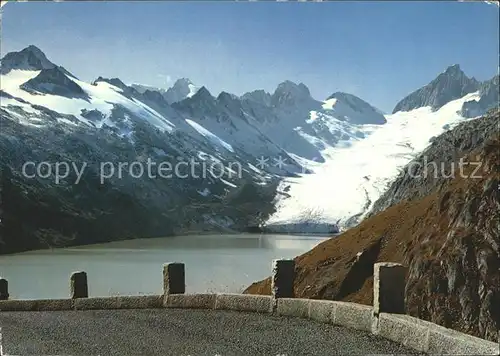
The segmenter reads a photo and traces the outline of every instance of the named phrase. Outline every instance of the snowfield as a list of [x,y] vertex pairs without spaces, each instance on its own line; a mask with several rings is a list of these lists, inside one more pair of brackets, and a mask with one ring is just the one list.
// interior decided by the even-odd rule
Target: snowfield
[[471,100],[479,100],[478,92],[450,102],[434,113],[429,107],[423,107],[407,112],[401,112],[391,115],[386,115],[387,123],[383,125],[362,125],[367,138],[353,141],[350,146],[327,147],[323,153],[323,157],[328,157],[327,162],[319,165],[309,161],[309,167],[314,173],[304,174],[297,178],[286,178],[280,183],[277,203],[277,211],[265,224],[266,230],[280,232],[295,231],[299,228],[318,233],[335,231],[335,225],[340,228],[344,227],[352,217],[361,219],[368,213],[372,205],[404,166],[429,145],[430,139],[465,119],[457,114],[464,102]]

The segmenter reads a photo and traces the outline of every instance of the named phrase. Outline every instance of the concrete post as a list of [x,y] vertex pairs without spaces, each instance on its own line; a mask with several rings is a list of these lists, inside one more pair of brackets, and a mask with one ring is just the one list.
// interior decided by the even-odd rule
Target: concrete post
[[8,286],[8,282],[6,279],[0,278],[0,300],[7,300],[9,299]]
[[72,299],[81,298],[88,298],[88,287],[87,276],[86,272],[80,271],[77,272],[73,272],[70,278],[70,296]]
[[173,294],[185,294],[185,265],[182,263],[168,263],[163,266],[164,295]]
[[381,313],[388,313],[405,314],[406,310],[405,305],[406,268],[402,265],[397,263],[376,263],[374,266],[374,284],[373,289],[374,291],[373,306],[374,315],[377,316]]
[[273,260],[272,268],[271,291],[273,298],[294,298],[295,262],[294,260]]

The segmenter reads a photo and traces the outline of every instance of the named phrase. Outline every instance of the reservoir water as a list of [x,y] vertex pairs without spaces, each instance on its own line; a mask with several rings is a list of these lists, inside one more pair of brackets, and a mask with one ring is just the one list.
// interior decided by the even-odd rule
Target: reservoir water
[[241,234],[237,235],[200,235],[147,239],[140,239],[77,247],[36,251],[0,256],[0,276],[8,280],[11,299],[67,298],[69,294],[69,277],[72,271],[87,271],[90,296],[162,294],[162,265],[168,262],[183,262],[186,266],[186,293],[219,292],[238,293],[252,283],[270,275],[272,260],[278,258],[292,258],[306,252],[326,238],[317,236],[276,235]]

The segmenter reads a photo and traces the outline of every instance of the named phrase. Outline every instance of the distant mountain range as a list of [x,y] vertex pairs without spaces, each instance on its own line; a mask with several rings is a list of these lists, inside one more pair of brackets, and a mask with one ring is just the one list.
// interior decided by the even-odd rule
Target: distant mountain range
[[[405,147],[412,141],[396,132],[419,120],[416,116],[429,115],[427,108],[436,114],[433,123],[418,142],[428,144],[428,139],[464,117],[477,117],[497,103],[496,78],[484,83],[466,77],[457,65],[450,67],[427,86],[399,102],[395,115],[387,115],[354,95],[338,91],[324,100],[313,99],[306,85],[284,80],[273,93],[257,90],[238,96],[225,92],[214,96],[203,86],[194,84],[187,78],[177,80],[171,88],[164,89],[138,84],[127,85],[118,78],[99,77],[91,83],[84,82],[64,68],[51,62],[39,48],[30,46],[20,51],[6,54],[1,61],[0,74],[1,123],[0,141],[2,173],[2,216],[0,253],[27,249],[106,241],[134,236],[155,236],[205,230],[241,231],[265,225],[270,229],[320,229],[333,231],[359,220],[392,177],[392,169],[377,173],[358,159],[351,160],[351,168],[342,176],[343,166],[331,167],[339,156],[355,155],[359,147],[365,147],[365,152],[375,152],[377,147],[366,150],[367,145],[389,141],[393,144],[383,157],[394,157],[394,147]],[[145,162],[149,159],[172,164],[195,159],[206,167],[196,166],[189,177],[180,179],[139,179],[130,174],[120,177],[114,175],[101,184],[99,164],[103,162]],[[74,171],[60,185],[42,177],[28,178],[22,174],[22,166],[27,160],[34,161],[89,163],[78,185],[69,182],[76,177]],[[334,204],[350,208],[327,210],[340,196],[317,199],[308,192],[336,185],[352,198],[347,206],[344,201]],[[205,174],[203,179],[195,178],[208,166],[218,166],[217,174]],[[399,155],[399,165],[408,160],[407,155],[419,153],[416,147]],[[234,174],[234,164],[241,166],[241,174]],[[318,210],[311,212],[310,205],[319,206]],[[367,160],[372,156],[362,153]]]
[[132,84],[131,87],[135,89],[142,94],[148,90],[152,91],[156,91],[162,94],[167,103],[172,104],[193,96],[200,88],[196,86],[187,78],[181,78],[176,81],[172,87],[167,90],[139,84]]
[[435,79],[425,86],[415,91],[404,98],[395,106],[393,113],[400,111],[409,111],[421,107],[430,106],[433,110],[437,110],[450,101],[461,98],[468,94],[479,91],[482,101],[480,99],[477,104],[472,104],[473,100],[463,105],[462,113],[469,117],[473,117],[485,114],[487,110],[498,104],[498,89],[499,77],[498,75],[490,80],[483,82],[478,81],[473,77],[469,78],[461,69],[459,65],[456,64],[449,67]]

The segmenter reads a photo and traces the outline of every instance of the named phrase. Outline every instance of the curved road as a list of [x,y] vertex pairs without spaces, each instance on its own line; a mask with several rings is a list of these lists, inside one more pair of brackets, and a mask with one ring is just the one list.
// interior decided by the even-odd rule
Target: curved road
[[9,355],[107,355],[134,356],[173,355],[177,356],[188,355],[270,355],[306,355],[363,354],[409,354],[416,353],[401,346],[367,333],[302,319],[281,317],[251,313],[205,310],[153,309],[149,310],[114,310],[46,312],[0,312],[1,341],[3,352],[2,356]]

